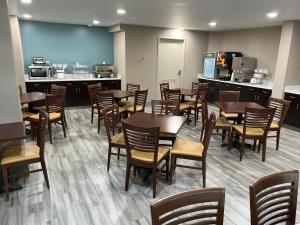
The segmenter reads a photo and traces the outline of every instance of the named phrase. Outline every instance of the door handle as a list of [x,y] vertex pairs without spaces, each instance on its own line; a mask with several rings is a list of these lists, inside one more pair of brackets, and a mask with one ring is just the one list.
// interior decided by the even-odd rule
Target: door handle
[[181,76],[182,71],[180,70],[178,70],[178,75]]

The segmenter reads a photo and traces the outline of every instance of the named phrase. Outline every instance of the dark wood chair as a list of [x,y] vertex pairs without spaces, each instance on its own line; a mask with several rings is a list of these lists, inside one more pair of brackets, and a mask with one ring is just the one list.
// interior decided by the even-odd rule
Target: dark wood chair
[[[116,155],[119,161],[119,157],[122,156],[126,157],[126,154],[121,154],[119,149],[124,148],[125,150],[125,144],[123,132],[121,132],[121,127],[117,125],[121,122],[121,116],[119,112],[119,106],[115,104],[114,104],[103,109],[101,113],[103,117],[106,130],[108,139],[108,155],[107,168],[107,172],[108,170],[109,172],[111,155]],[[112,148],[117,148],[118,152],[116,153],[112,152]],[[117,133],[115,133],[116,131],[117,129]]]
[[[210,116],[209,120],[207,122],[204,137],[203,143],[177,138],[175,142],[171,151],[171,161],[170,184],[172,183],[172,179],[175,168],[176,167],[180,167],[193,169],[202,170],[203,178],[203,187],[207,186],[206,185],[206,159],[208,147],[210,142],[211,134],[216,122],[216,117],[214,113],[213,112]],[[192,160],[199,161],[203,164],[202,165],[201,167],[192,166],[177,164],[177,158],[182,159],[187,159]]]
[[98,116],[98,133],[100,133],[100,125],[102,118],[102,110],[106,108],[106,107],[113,106],[111,105],[115,104],[113,93],[103,93],[101,92],[94,95],[94,100],[96,104]]
[[223,225],[224,216],[225,194],[225,188],[206,188],[204,189],[198,189],[184,192],[167,197],[155,203],[151,204],[150,208],[151,208],[152,225],[173,224],[206,224]]
[[[48,114],[49,119],[48,120],[48,130],[50,142],[52,145],[52,126],[51,126],[53,123],[62,125],[64,136],[66,139],[66,130],[64,118],[64,117],[65,95],[47,95],[46,98],[46,110]],[[39,114],[36,114],[30,117],[30,121],[35,123],[40,120],[39,119]]]
[[[51,93],[52,95],[56,95],[65,96],[66,99],[67,92],[67,88],[63,86],[59,86],[55,84],[52,84],[51,87]],[[65,127],[67,127],[67,123],[65,113],[65,106],[63,112],[63,117],[65,125]]]
[[193,91],[197,91],[201,84],[198,82],[192,82],[192,89]]
[[247,108],[246,107],[245,112],[244,120],[243,124],[233,125],[232,128],[232,134],[236,134],[239,139],[240,135],[242,139],[240,150],[240,160],[241,162],[244,152],[245,139],[250,139],[254,140],[254,144],[255,146],[257,139],[262,146],[263,144],[262,161],[265,162],[266,150],[266,143],[267,137],[270,127],[275,111],[275,109],[269,108],[269,109]]
[[[199,111],[201,112],[203,102],[207,100],[208,87],[204,86],[200,86],[198,85],[197,93],[195,101],[191,101],[190,105],[190,109],[194,111],[194,121],[195,127],[197,122],[197,121],[199,117]],[[198,84],[200,84],[199,82]]]
[[[121,101],[120,104],[122,106],[128,108],[134,105],[134,99],[131,97],[126,97],[126,101]],[[140,91],[140,85],[138,84],[127,83],[126,88],[127,91],[131,91],[133,92]],[[129,99],[133,99],[133,101],[131,100],[130,102]]]
[[168,180],[169,168],[169,158],[170,152],[167,147],[159,146],[159,139],[160,129],[159,127],[149,128],[133,126],[124,122],[122,123],[127,155],[127,162],[126,175],[125,190],[128,191],[131,167],[147,168],[152,170],[152,174],[153,198],[157,197],[156,196],[156,185],[158,176],[162,169],[166,168],[166,180]]
[[[8,170],[13,167],[15,167],[37,163],[41,163],[42,169],[36,169],[28,172],[31,173],[43,171],[44,176],[48,190],[50,187],[47,172],[45,160],[44,156],[45,140],[45,132],[48,121],[48,116],[46,112],[42,111],[39,114],[37,143],[36,145],[32,144],[28,144],[16,146],[10,146],[2,149],[1,156],[1,166],[3,179],[4,189],[6,196],[6,200],[10,199],[9,198],[9,189],[8,185],[9,179]],[[16,174],[19,176],[28,175],[27,174]]]
[[95,95],[102,92],[103,91],[102,84],[100,83],[95,84],[87,85],[89,95],[91,104],[91,123],[93,123],[93,121],[95,110],[97,113],[97,105],[95,99]]
[[289,171],[284,171],[272,174],[261,178],[255,181],[249,186],[250,198],[251,221],[251,225],[278,224],[294,225],[296,221],[297,197],[298,193],[299,173],[297,170],[293,170]]
[[145,111],[145,107],[148,93],[148,90],[143,90],[141,91],[136,91],[135,94],[134,101],[134,105],[127,108],[126,107],[126,112],[129,112],[127,113],[132,114],[136,112],[143,112]]
[[[240,91],[219,91],[219,101],[228,102],[239,102],[240,100]],[[220,117],[224,117],[228,120],[231,120],[236,121],[238,117],[238,114],[234,113],[226,113],[220,110]]]
[[[222,136],[222,143],[224,142],[226,134],[227,134],[227,141],[228,141],[227,145],[228,149],[230,149],[231,143],[231,134],[232,126],[227,120],[225,117],[220,117],[216,119],[215,125],[213,129],[218,131],[214,133],[211,134],[213,135],[217,135]],[[202,103],[202,109],[201,107],[202,115],[202,124],[200,140],[202,140],[206,125],[209,118],[208,117],[208,109],[207,100],[203,100]],[[222,130],[222,133],[219,133],[218,130]]]
[[184,102],[180,102],[181,100],[181,90],[179,89],[165,89],[164,92],[165,97],[163,98],[167,101],[176,101],[180,103],[179,108],[180,115],[181,114],[186,114],[188,119],[188,123],[189,123],[189,119],[191,112],[190,103]]
[[268,136],[268,138],[272,137],[276,137],[276,150],[278,150],[279,149],[280,135],[281,128],[285,119],[291,102],[286,100],[279,99],[270,97],[268,103],[268,108],[275,108],[274,120],[272,122],[270,127],[270,131],[275,131],[276,133],[276,135],[272,135]]
[[165,89],[169,89],[169,83],[162,83],[161,82],[160,87],[161,100],[165,100],[165,96],[164,91]]

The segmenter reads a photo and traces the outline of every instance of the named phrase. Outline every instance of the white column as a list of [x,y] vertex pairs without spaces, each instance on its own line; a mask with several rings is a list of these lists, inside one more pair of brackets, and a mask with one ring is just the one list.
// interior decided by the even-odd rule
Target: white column
[[13,50],[10,25],[8,14],[7,4],[7,0],[0,0],[0,124],[4,123],[17,122],[22,121],[20,107],[20,102],[18,93],[16,73],[14,63]]
[[281,36],[278,53],[277,61],[273,80],[273,86],[272,97],[278,98],[282,98],[284,94],[288,65],[290,52],[291,48],[294,25],[294,21],[288,21],[283,23]]
[[17,84],[21,86],[24,94],[26,92],[25,81],[24,77],[25,73],[24,68],[24,62],[22,46],[21,38],[19,21],[17,16],[10,16],[10,23],[12,35],[13,57],[14,56],[15,67],[17,78]]

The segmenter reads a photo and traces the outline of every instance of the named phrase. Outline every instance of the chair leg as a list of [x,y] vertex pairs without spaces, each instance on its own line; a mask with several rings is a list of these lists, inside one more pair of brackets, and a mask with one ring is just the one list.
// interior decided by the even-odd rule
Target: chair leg
[[118,148],[118,150],[117,155],[118,153],[117,158],[119,161],[120,157],[120,148]]
[[234,133],[232,130],[230,133],[230,142],[228,143],[229,145],[229,150],[233,149],[232,148],[232,144],[234,135]]
[[173,155],[172,154],[171,159],[170,173],[169,177],[170,176],[169,183],[171,186],[172,182],[172,179],[174,174],[174,170],[176,157]]
[[166,181],[170,180],[169,179],[170,168],[168,167],[170,167],[169,160],[170,162],[170,158],[169,155],[166,159]]
[[201,131],[200,140],[203,141],[203,138],[205,127],[203,123],[202,126]]
[[52,145],[52,130],[51,123],[48,123],[48,130],[50,142]]
[[125,182],[125,191],[128,191],[129,182],[130,176],[131,165],[129,161],[129,159],[127,159],[126,175]]
[[42,172],[43,170],[44,177],[46,184],[47,188],[50,189],[50,186],[48,176],[46,165],[45,161],[43,160],[45,159],[41,160]]
[[63,111],[63,121],[65,125],[66,129],[68,127],[67,124],[65,113],[65,111]]
[[206,162],[204,161],[202,161],[202,165],[203,177],[203,188],[207,187],[206,186]]
[[262,157],[262,161],[265,162],[266,154],[266,140],[263,141],[263,146]]
[[240,161],[242,161],[243,153],[244,155],[244,149],[245,139],[246,138],[242,137],[242,141],[240,149]]
[[100,121],[101,123],[100,118],[100,113],[98,116],[98,131],[96,132],[100,133]]
[[153,190],[153,198],[157,197],[156,196],[156,188],[157,184],[156,186],[157,182],[157,173],[156,168],[153,168],[152,170],[152,174],[153,182],[152,180],[153,184],[152,182]]
[[226,130],[224,128],[222,131],[222,144],[224,142],[226,134]]
[[228,145],[227,143],[228,150],[230,150],[232,145],[231,140],[231,129],[228,130],[228,136],[227,134],[228,138],[227,136]]
[[194,117],[194,124],[196,127],[197,121],[197,110],[195,108],[194,112],[195,110],[194,114],[195,112]]
[[107,166],[107,171],[109,171],[110,165],[111,153],[112,149],[110,145],[108,149],[108,153]]
[[259,139],[258,150],[257,148],[257,153],[260,153],[261,145],[261,141]]
[[137,170],[136,166],[133,166],[133,176],[136,177],[137,171]]
[[252,150],[255,151],[257,142],[256,138],[254,141]]
[[65,124],[62,118],[62,125],[64,136],[65,139],[66,137],[66,129]]
[[94,113],[94,109],[92,105],[91,112],[91,123],[93,123]]
[[4,166],[2,166],[2,171],[3,181],[3,185],[6,197],[6,201],[10,200],[9,199],[9,195],[8,180],[8,169]]
[[276,150],[280,149],[279,148],[280,136],[280,129],[277,130],[276,144]]

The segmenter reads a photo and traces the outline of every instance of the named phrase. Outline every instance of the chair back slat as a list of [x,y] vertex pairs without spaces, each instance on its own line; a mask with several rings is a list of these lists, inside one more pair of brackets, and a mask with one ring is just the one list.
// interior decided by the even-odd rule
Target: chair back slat
[[100,83],[95,84],[87,85],[89,95],[90,99],[92,105],[96,103],[95,98],[94,98],[96,94],[101,93],[103,91],[102,84]]
[[268,108],[275,108],[275,110],[274,119],[278,121],[279,126],[281,127],[284,121],[286,116],[291,102],[286,100],[274,98],[270,97],[268,103]]
[[48,114],[51,113],[60,113],[64,111],[65,99],[65,95],[47,95],[46,98],[46,109]]
[[208,86],[201,86],[201,84],[197,90],[196,100],[194,104],[195,104],[195,108],[196,107],[199,105],[197,104],[203,104],[203,102],[205,102],[207,100]]
[[170,101],[179,101],[180,103],[181,95],[181,90],[179,89],[165,89],[164,92],[165,96],[165,100]]
[[276,224],[283,222],[286,222],[286,224],[295,224],[298,191],[299,173],[297,170],[292,170],[272,174],[259,179],[249,185],[250,195],[251,223],[251,225]]
[[152,100],[151,103],[152,110],[152,114],[163,115],[170,115],[170,114],[178,116],[180,113],[179,109],[180,107],[180,103],[177,101],[170,101],[156,100]]
[[144,111],[146,103],[148,92],[148,90],[144,90],[142,91],[137,91],[135,92],[134,105],[134,111],[136,111],[136,107],[139,106],[141,106],[143,108],[143,112]]
[[37,145],[39,146],[40,150],[40,155],[43,160],[44,156],[45,140],[45,138],[46,129],[48,122],[48,115],[45,111],[41,110],[39,113],[39,119],[37,133]]
[[52,84],[51,87],[51,94],[54,95],[62,95],[66,96],[67,88],[63,86],[59,86],[55,84]]
[[164,91],[165,89],[169,89],[169,83],[161,83],[160,86],[161,100],[165,100],[165,96]]
[[214,128],[216,123],[216,117],[214,113],[211,113],[210,116],[205,125],[205,128],[203,142],[202,142],[204,147],[203,150],[202,156],[203,160],[206,160],[207,151],[209,146],[210,141],[212,134]]
[[117,104],[113,104],[113,105],[107,107],[102,110],[101,113],[102,117],[103,117],[106,130],[109,141],[111,141],[111,134],[114,134],[114,130],[115,126],[121,122],[121,116],[119,111],[119,107]]
[[240,98],[240,91],[219,91],[219,101],[228,102],[239,102]]
[[182,224],[186,223],[191,224],[212,224],[219,225],[223,224],[224,216],[225,188],[206,188],[204,189],[199,189],[180,193],[163,199],[151,205],[151,211],[152,223],[153,225],[172,224]]
[[131,151],[134,150],[145,152],[152,152],[154,157],[154,161],[152,162],[157,162],[158,147],[159,139],[159,135],[160,129],[159,127],[149,128],[142,127],[130,125],[125,122],[122,122],[123,131],[124,135],[125,143],[126,148],[128,157],[131,158]]
[[192,89],[193,91],[197,91],[200,86],[200,83],[198,82],[192,82]]
[[129,91],[139,91],[140,89],[140,85],[139,84],[135,84],[127,83],[127,85],[126,90]]
[[101,92],[94,95],[95,102],[97,106],[99,112],[105,108],[113,105],[114,104],[114,100],[113,93],[105,93]]

